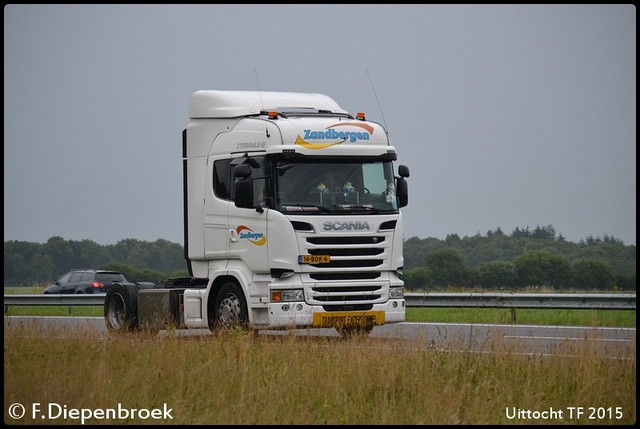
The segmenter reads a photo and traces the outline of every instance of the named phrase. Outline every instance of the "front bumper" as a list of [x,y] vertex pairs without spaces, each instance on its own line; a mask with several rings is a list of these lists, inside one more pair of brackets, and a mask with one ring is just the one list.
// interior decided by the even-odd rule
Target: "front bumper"
[[317,325],[317,316],[316,323],[314,327],[314,315],[322,314],[323,316],[337,318],[342,314],[351,316],[355,315],[365,317],[369,314],[380,312],[384,314],[383,319],[383,323],[390,323],[403,322],[405,319],[405,310],[406,304],[404,299],[394,299],[382,304],[374,304],[371,310],[359,311],[325,311],[322,306],[312,306],[304,302],[293,302],[271,303],[267,304],[268,312],[268,320],[267,325],[271,328],[293,328],[316,327],[325,327]]

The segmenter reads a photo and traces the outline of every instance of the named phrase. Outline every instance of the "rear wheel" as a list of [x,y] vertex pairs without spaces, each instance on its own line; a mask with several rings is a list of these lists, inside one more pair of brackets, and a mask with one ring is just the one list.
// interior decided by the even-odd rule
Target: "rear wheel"
[[213,330],[223,330],[228,331],[236,329],[243,330],[247,330],[249,326],[248,312],[246,299],[240,286],[232,282],[227,282],[221,286],[216,296],[212,325]]
[[135,288],[120,284],[115,284],[108,292],[105,298],[104,311],[104,316],[107,327],[110,332],[117,333],[121,333],[133,331],[137,328],[137,292]]

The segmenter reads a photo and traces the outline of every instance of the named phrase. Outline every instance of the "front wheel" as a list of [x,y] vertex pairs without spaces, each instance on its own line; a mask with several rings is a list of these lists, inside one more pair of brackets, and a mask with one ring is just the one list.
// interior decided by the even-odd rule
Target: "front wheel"
[[249,327],[249,319],[246,299],[240,286],[235,283],[229,282],[222,285],[216,295],[212,327],[214,330],[219,329],[229,331],[234,329],[247,330]]

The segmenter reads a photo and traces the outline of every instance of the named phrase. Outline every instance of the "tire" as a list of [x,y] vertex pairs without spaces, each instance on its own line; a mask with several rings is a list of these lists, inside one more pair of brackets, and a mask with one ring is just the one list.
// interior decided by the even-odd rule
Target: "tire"
[[107,328],[112,333],[123,333],[137,330],[138,321],[137,312],[137,291],[134,285],[128,285],[116,284],[106,294],[104,306],[104,316]]
[[217,330],[230,331],[235,329],[244,330],[248,330],[249,324],[248,312],[246,299],[240,286],[232,282],[227,282],[222,285],[218,291],[216,297],[211,326],[212,330]]

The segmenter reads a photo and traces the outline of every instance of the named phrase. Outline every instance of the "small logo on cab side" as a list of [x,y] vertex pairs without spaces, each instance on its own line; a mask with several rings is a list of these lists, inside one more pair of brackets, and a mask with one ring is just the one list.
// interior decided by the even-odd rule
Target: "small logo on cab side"
[[251,228],[241,225],[236,228],[236,230],[240,239],[245,239],[254,244],[260,246],[264,245],[266,242],[266,237],[264,233],[260,233],[254,232]]

